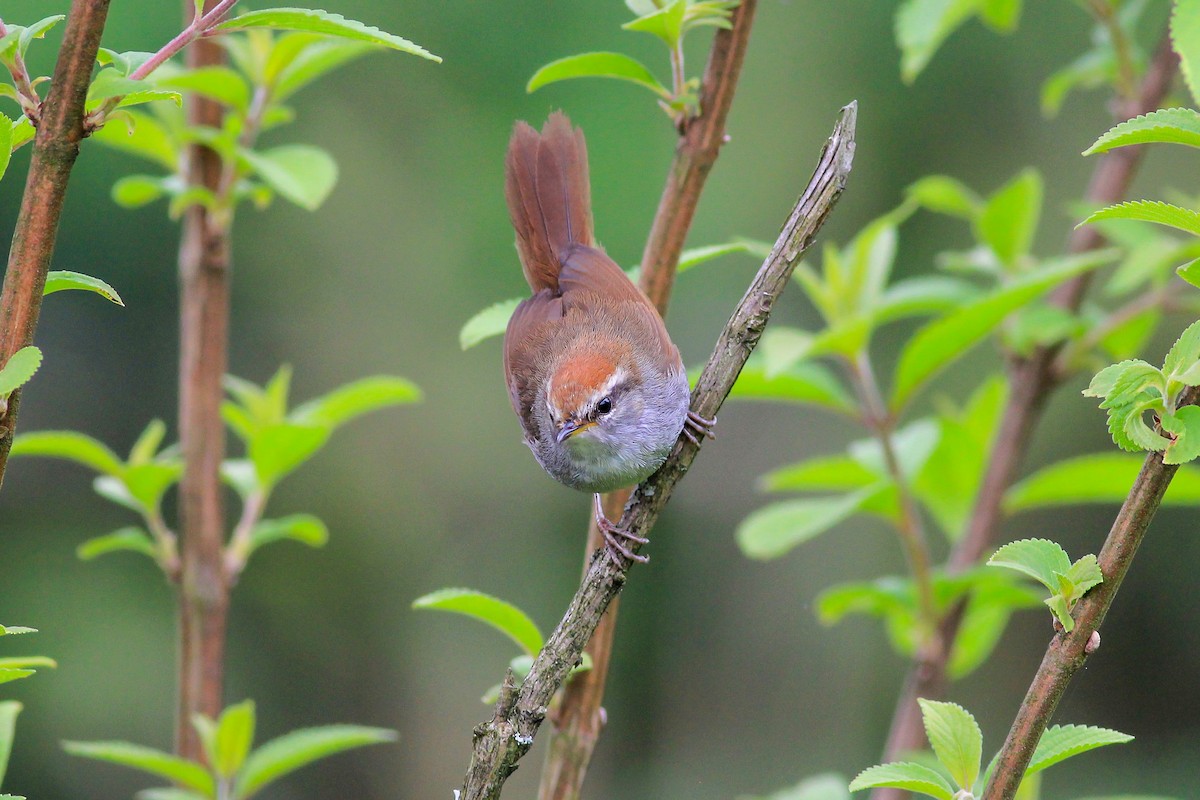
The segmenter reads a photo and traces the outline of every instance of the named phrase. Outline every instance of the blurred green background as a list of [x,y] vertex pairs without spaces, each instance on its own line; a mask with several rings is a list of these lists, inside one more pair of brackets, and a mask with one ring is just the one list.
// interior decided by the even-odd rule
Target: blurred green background
[[[478,699],[516,652],[506,640],[465,619],[410,610],[412,599],[443,586],[470,586],[518,603],[548,631],[577,585],[589,500],[550,481],[526,451],[503,387],[497,341],[461,353],[457,330],[481,306],[524,292],[502,194],[503,149],[515,118],[537,123],[561,107],[589,136],[597,235],[620,264],[637,263],[675,142],[669,123],[644,92],[626,84],[580,80],[525,95],[524,82],[541,63],[585,49],[623,49],[666,71],[657,41],[618,29],[629,16],[621,0],[588,3],[335,0],[327,8],[406,36],[446,58],[442,66],[393,53],[367,56],[295,98],[300,120],[264,141],[310,141],[332,150],[342,168],[338,189],[316,215],[280,203],[263,213],[244,208],[236,226],[231,370],[258,383],[291,362],[297,401],[368,373],[399,373],[423,387],[425,402],[358,420],[276,493],[271,513],[314,512],[330,525],[333,540],[322,552],[286,544],[261,552],[235,591],[230,627],[227,700],[257,699],[261,740],[299,726],[346,721],[398,728],[400,743],[336,757],[270,789],[269,798],[450,798],[468,763],[471,727],[490,714]],[[877,523],[854,521],[770,564],[747,561],[733,542],[734,526],[760,504],[755,476],[785,462],[837,450],[861,432],[808,408],[733,404],[654,533],[650,565],[637,567],[624,594],[608,697],[608,725],[585,790],[586,798],[727,798],[770,791],[822,770],[852,774],[877,760],[906,663],[890,651],[878,623],[858,618],[826,630],[813,617],[812,597],[830,584],[904,570],[896,540]],[[908,182],[937,171],[989,192],[1027,164],[1044,170],[1048,188],[1038,253],[1060,253],[1093,164],[1078,155],[1109,123],[1102,92],[1072,96],[1059,118],[1043,120],[1037,105],[1040,81],[1086,48],[1092,22],[1070,2],[1028,2],[1019,32],[1005,39],[973,22],[953,37],[912,87],[900,83],[890,2],[762,0],[724,149],[704,193],[689,245],[776,234],[842,104],[859,100],[858,156],[848,190],[821,237],[843,243],[865,222],[895,205]],[[93,495],[86,471],[54,460],[14,460],[0,498],[0,622],[39,627],[40,635],[4,642],[3,654],[49,653],[61,666],[3,690],[25,703],[6,789],[37,798],[125,798],[148,783],[138,774],[65,756],[59,739],[126,739],[169,749],[174,701],[174,599],[150,561],[122,554],[84,565],[73,556],[77,543],[130,522],[131,516]],[[85,430],[123,453],[151,417],[174,423],[177,351],[176,228],[160,205],[128,213],[108,199],[111,182],[142,164],[86,143],[71,184],[54,266],[102,276],[125,297],[125,310],[80,293],[57,294],[46,302],[37,338],[47,362],[24,396],[20,428]],[[1200,758],[1200,600],[1183,568],[1200,558],[1194,511],[1162,512],[1104,630],[1104,645],[1068,691],[1058,721],[1105,725],[1136,735],[1135,743],[1083,757],[1048,773],[1046,797],[1128,792],[1192,795]],[[988,751],[998,746],[1051,633],[1045,613],[1018,617],[989,663],[949,692],[979,717]],[[702,361],[756,265],[733,256],[690,273],[679,281],[667,321],[689,365]],[[1060,392],[1040,426],[1026,469],[1066,455],[1110,448],[1101,413],[1070,384]],[[178,4],[114,0],[104,45],[151,51],[178,31]],[[1015,519],[1006,535],[1057,537],[1074,556],[1097,550],[1115,509],[1101,507]],[[930,271],[935,251],[969,245],[964,226],[922,213],[901,229],[900,275]],[[1164,183],[1195,191],[1196,158],[1161,147],[1151,153],[1133,196],[1162,196]],[[999,362],[983,349],[936,389],[956,398]],[[29,154],[22,150],[0,189],[0,220],[11,231]],[[21,24],[67,8],[66,0],[9,0],[3,18]],[[545,743],[539,739],[505,796],[533,797]],[[815,317],[796,291],[782,299],[780,318],[811,327]],[[61,28],[34,50],[33,69],[48,73]],[[878,341],[885,370],[905,329],[889,329]],[[698,34],[688,53],[699,72],[709,36]],[[1176,319],[1155,346],[1155,359],[1186,321]]]

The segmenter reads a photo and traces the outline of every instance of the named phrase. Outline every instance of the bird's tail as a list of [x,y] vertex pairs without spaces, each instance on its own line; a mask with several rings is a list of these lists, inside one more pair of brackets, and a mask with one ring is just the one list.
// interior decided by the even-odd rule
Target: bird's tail
[[586,145],[582,131],[572,126],[568,118],[560,111],[549,116],[540,134],[525,122],[518,122],[511,138],[506,159],[506,197],[511,219],[516,232],[516,242],[525,277],[534,293],[547,288],[557,293],[559,272],[573,245],[594,246]]

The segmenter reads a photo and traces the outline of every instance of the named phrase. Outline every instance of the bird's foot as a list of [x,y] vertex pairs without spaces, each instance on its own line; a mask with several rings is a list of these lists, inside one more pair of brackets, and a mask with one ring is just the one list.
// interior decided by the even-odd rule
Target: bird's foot
[[595,517],[596,523],[604,538],[606,545],[604,549],[605,554],[619,567],[624,565],[621,559],[642,563],[647,563],[649,558],[634,552],[626,543],[635,543],[641,545],[648,543],[648,538],[636,535],[608,519],[604,514],[600,494],[594,494]]
[[701,438],[716,439],[713,429],[716,423],[716,419],[707,419],[689,410],[686,415],[682,434],[695,445],[699,446]]

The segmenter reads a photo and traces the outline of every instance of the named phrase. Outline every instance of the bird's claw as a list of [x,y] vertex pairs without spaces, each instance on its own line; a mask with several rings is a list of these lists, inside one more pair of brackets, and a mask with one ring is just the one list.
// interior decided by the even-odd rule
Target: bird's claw
[[624,542],[630,542],[642,545],[647,544],[649,539],[635,534],[610,521],[605,515],[600,500],[600,494],[595,494],[594,498],[596,523],[604,538],[606,545],[603,552],[619,567],[624,566],[621,559],[642,563],[648,563],[649,557],[637,553],[630,549]]
[[701,437],[715,439],[713,428],[716,423],[716,419],[708,419],[689,410],[686,415],[682,434],[695,445],[699,446]]

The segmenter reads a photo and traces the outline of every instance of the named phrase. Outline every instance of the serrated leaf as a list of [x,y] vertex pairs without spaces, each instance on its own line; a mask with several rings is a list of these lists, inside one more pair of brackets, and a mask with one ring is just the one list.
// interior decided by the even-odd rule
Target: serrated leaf
[[530,79],[525,89],[529,94],[549,84],[564,80],[589,77],[613,78],[638,84],[650,90],[664,100],[671,99],[671,92],[657,80],[651,72],[640,62],[622,53],[610,52],[591,52],[571,56],[551,62],[538,69]]
[[105,535],[86,540],[76,548],[76,556],[82,560],[88,561],[109,553],[120,551],[132,551],[142,553],[154,559],[158,557],[157,549],[151,537],[141,528],[134,526],[128,526]]
[[155,749],[127,742],[115,741],[93,742],[65,741],[62,746],[69,754],[126,766],[160,776],[207,796],[214,796],[215,784],[211,775],[199,764]]
[[283,518],[262,520],[255,525],[251,532],[249,553],[252,553],[264,545],[286,539],[294,540],[315,548],[323,547],[327,542],[329,537],[328,527],[321,520],[311,514],[294,514]]
[[867,489],[836,497],[809,498],[778,502],[755,511],[740,523],[736,532],[737,543],[746,556],[754,559],[767,560],[780,557],[796,546],[829,530],[854,514],[875,490]]
[[1006,286],[925,325],[905,344],[895,371],[890,407],[895,411],[902,409],[921,386],[989,334],[1011,313],[1070,277],[1095,268],[1112,260],[1116,255],[1114,251],[1095,251],[1091,253],[1044,263],[1042,267],[1013,281]]
[[1180,380],[1184,374],[1192,370],[1200,360],[1200,322],[1195,322],[1188,326],[1181,334],[1165,356],[1163,371],[1168,379]]
[[38,632],[38,630],[34,628],[25,626],[0,625],[0,636],[7,635],[21,635]]
[[475,590],[447,588],[422,596],[413,602],[413,608],[448,611],[469,616],[493,627],[512,639],[526,654],[535,655],[542,649],[544,637],[530,618],[517,607],[507,602]]
[[1106,745],[1130,742],[1135,737],[1113,730],[1091,726],[1069,725],[1047,727],[1041,738],[1026,771],[1026,776],[1034,774],[1075,755]]
[[1200,457],[1200,407],[1189,405],[1180,408],[1172,415],[1164,415],[1161,421],[1163,429],[1169,431],[1174,437],[1164,450],[1163,460],[1165,464],[1183,464]]
[[973,786],[979,772],[982,753],[982,734],[973,716],[961,706],[953,703],[927,700],[920,698],[919,703],[927,736],[938,759],[959,787],[969,788]]
[[849,788],[851,792],[878,787],[892,787],[925,794],[940,800],[953,800],[954,790],[940,773],[922,765],[910,762],[897,762],[871,767],[863,771],[850,783]]
[[26,346],[16,351],[0,369],[0,399],[6,398],[15,390],[29,381],[40,368],[42,361],[42,353],[36,346]]
[[974,223],[978,238],[992,248],[1003,265],[1011,272],[1016,271],[1024,258],[1028,255],[1040,216],[1043,191],[1042,177],[1036,170],[1026,169],[990,197]]
[[391,406],[419,402],[422,396],[419,388],[409,381],[398,377],[381,375],[364,378],[339,387],[326,394],[308,401],[295,408],[289,417],[293,422],[325,426],[332,430],[366,413]]
[[1067,599],[1070,604],[1082,597],[1087,591],[1103,582],[1103,575],[1098,565],[1096,556],[1091,553],[1082,557],[1072,564],[1066,577],[1071,587],[1071,592]]
[[1078,225],[1082,225],[1105,219],[1126,219],[1147,221],[1179,229],[1185,232],[1200,235],[1200,213],[1161,201],[1135,200],[1112,205],[1093,213]]
[[101,279],[88,275],[76,272],[55,270],[47,273],[44,291],[44,295],[67,290],[78,290],[91,291],[120,306],[124,306],[123,301],[118,294],[115,289]]
[[15,731],[16,719],[23,707],[21,703],[12,700],[0,702],[0,784],[2,784],[7,768],[10,757]]
[[10,455],[56,457],[74,461],[105,475],[119,475],[124,469],[124,465],[113,452],[100,442],[83,434],[64,431],[41,431],[21,434],[14,438]]
[[905,83],[912,84],[947,37],[971,17],[978,5],[977,0],[906,0],[897,10],[895,16],[895,37],[901,52],[901,74]]
[[517,306],[522,302],[523,298],[515,298],[498,302],[473,315],[462,327],[459,334],[459,342],[462,349],[466,350],[489,338],[503,334],[507,327],[508,322]]
[[293,731],[268,742],[251,753],[237,776],[233,795],[236,800],[245,800],[270,783],[308,764],[339,752],[368,745],[396,741],[396,732],[387,729],[350,725],[330,725]]
[[318,209],[331,192],[336,182],[338,173],[336,163],[326,151],[310,145],[293,144],[280,146],[261,152],[243,148],[239,150],[239,155],[258,177],[287,200],[309,211]]
[[297,8],[277,8],[248,12],[218,24],[211,30],[235,30],[260,28],[309,32],[377,45],[407,53],[440,63],[442,59],[409,40],[354,20],[347,19],[340,15],[320,10]]
[[1200,3],[1196,0],[1175,0],[1170,20],[1170,32],[1173,48],[1180,57],[1180,68],[1195,103],[1200,104]]
[[1010,568],[1034,578],[1041,583],[1053,594],[1058,591],[1058,583],[1054,573],[1067,574],[1071,568],[1070,559],[1062,547],[1055,542],[1043,539],[1025,539],[1009,543],[998,549],[987,561],[987,565]]
[[212,766],[220,777],[227,778],[234,776],[243,765],[253,742],[255,726],[255,706],[253,700],[247,700],[240,703],[232,705],[223,710],[218,721],[215,736],[215,761]]
[[[1043,468],[1012,486],[1004,497],[1004,508],[1006,515],[1032,509],[1088,503],[1103,503],[1120,504],[1125,500],[1143,464],[1144,458],[1113,452],[1105,452],[1065,459]],[[1163,506],[1200,505],[1200,471],[1184,468],[1177,472],[1163,500]]]
[[1172,108],[1158,110],[1132,118],[1115,126],[1098,138],[1087,150],[1083,151],[1084,156],[1105,152],[1118,147],[1149,143],[1174,143],[1200,147],[1200,113],[1188,108]]

